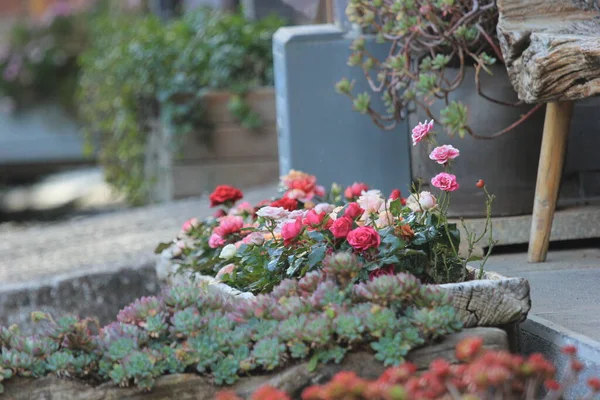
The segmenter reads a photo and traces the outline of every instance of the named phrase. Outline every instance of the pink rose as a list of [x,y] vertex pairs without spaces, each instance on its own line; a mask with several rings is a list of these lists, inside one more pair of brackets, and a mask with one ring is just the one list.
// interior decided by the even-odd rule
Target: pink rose
[[368,191],[369,189],[368,185],[364,183],[355,182],[350,186],[347,187],[344,192],[345,197],[349,200],[355,199],[356,198],[360,196],[364,191]]
[[459,150],[455,148],[451,145],[444,145],[436,147],[430,154],[429,158],[434,161],[435,161],[439,164],[443,165],[454,159],[459,156]]
[[451,192],[459,189],[459,185],[456,179],[455,175],[443,172],[439,174],[432,178],[431,183],[434,187],[444,191]]
[[209,243],[209,247],[215,249],[220,247],[224,245],[226,242],[224,238],[218,234],[213,232],[209,238],[208,245]]
[[303,224],[311,228],[316,228],[320,226],[323,222],[326,214],[325,212],[317,213],[314,209],[310,209],[302,221]]
[[265,240],[264,235],[258,232],[252,232],[242,240],[242,243],[249,245],[254,245],[259,246],[263,244]]
[[434,122],[432,119],[429,123],[427,120],[423,123],[419,122],[417,126],[413,128],[412,133],[412,138],[413,146],[414,146],[424,139],[433,128],[434,124]]
[[183,224],[182,229],[183,231],[187,233],[188,232],[199,225],[199,222],[197,218],[191,218]]
[[219,226],[214,229],[214,232],[224,238],[229,235],[237,233],[241,230],[244,225],[244,221],[242,217],[238,216],[226,216],[221,219]]
[[234,264],[229,264],[225,266],[218,271],[215,277],[216,280],[221,280],[221,278],[225,275],[231,275],[236,267]]
[[381,239],[379,234],[374,228],[366,226],[362,226],[364,227],[359,227],[349,232],[347,238],[349,244],[355,249],[359,251],[365,251],[371,248],[378,248],[381,243]]
[[255,211],[253,206],[248,202],[243,202],[238,205],[234,207],[230,210],[229,215],[240,216],[253,215]]
[[352,229],[353,224],[353,220],[346,216],[335,220],[330,228],[330,230],[335,238],[346,238],[348,234]]
[[288,245],[292,243],[301,233],[303,228],[302,222],[299,218],[295,221],[286,223],[282,226],[281,231],[282,238],[284,239],[284,245]]
[[326,192],[325,193],[325,188],[321,185],[316,185],[314,191],[315,195],[321,197],[325,196]]
[[344,216],[348,217],[353,220],[357,218],[363,214],[364,210],[360,207],[358,203],[354,202],[350,203],[349,203],[345,211]]

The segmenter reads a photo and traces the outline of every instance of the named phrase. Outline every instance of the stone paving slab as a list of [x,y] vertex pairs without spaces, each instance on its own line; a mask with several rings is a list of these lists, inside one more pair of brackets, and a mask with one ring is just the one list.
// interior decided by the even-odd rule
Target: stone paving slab
[[490,258],[485,268],[507,276],[516,276],[525,278],[530,282],[531,290],[532,307],[530,314],[538,316],[600,342],[600,249],[596,248],[552,251],[548,255],[547,262],[536,264],[527,264],[527,253],[495,255]]
[[[0,230],[0,291],[13,290],[24,287],[60,281],[68,277],[80,276],[92,273],[103,273],[130,267],[141,267],[154,263],[155,257],[153,251],[158,242],[171,240],[178,232],[183,222],[193,216],[203,218],[213,214],[206,197],[202,197],[159,205],[122,211],[49,225]],[[253,204],[276,195],[278,187],[274,184],[246,191],[245,199]]]
[[[583,239],[596,238],[600,237],[600,206],[596,205],[573,207],[556,211],[554,218],[551,233],[551,241],[559,241]],[[529,242],[529,238],[531,225],[531,215],[524,215],[520,216],[498,217],[493,219],[494,239],[501,245],[524,244]],[[482,232],[485,225],[485,218],[464,219],[470,230],[477,232]],[[453,221],[459,223],[459,227],[461,226],[460,221]]]

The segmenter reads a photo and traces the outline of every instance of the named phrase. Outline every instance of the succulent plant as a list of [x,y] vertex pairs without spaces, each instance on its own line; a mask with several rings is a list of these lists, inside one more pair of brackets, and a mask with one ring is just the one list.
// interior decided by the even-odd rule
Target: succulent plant
[[33,317],[42,324],[41,335],[23,336],[17,327],[0,328],[0,383],[14,375],[37,377],[49,374],[85,379],[93,383],[108,381],[120,386],[135,385],[144,390],[151,389],[157,377],[166,374],[193,372],[210,376],[216,384],[232,384],[243,374],[270,371],[283,365],[291,359],[310,359],[309,368],[316,368],[320,363],[340,362],[350,348],[371,344],[377,358],[389,366],[400,363],[407,352],[431,338],[459,330],[460,324],[445,294],[422,288],[415,278],[404,274],[378,277],[353,289],[345,280],[331,270],[310,273],[298,281],[283,280],[271,293],[248,299],[231,300],[213,291],[207,285],[191,283],[165,289],[161,296],[141,298],[122,310],[115,321],[93,333],[89,326],[94,321],[69,317],[54,319],[47,314],[37,313]]

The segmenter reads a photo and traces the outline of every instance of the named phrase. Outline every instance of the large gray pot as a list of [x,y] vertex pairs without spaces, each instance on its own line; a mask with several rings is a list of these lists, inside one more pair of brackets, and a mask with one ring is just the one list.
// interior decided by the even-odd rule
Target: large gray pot
[[[489,190],[496,195],[492,210],[493,216],[531,214],[533,205],[537,171],[543,127],[544,113],[542,108],[526,121],[509,133],[495,139],[487,140],[475,139],[469,136],[462,139],[457,136],[452,138],[444,132],[441,126],[437,127],[439,144],[451,144],[462,152],[453,165],[453,171],[460,184],[460,189],[453,193],[449,216],[480,217],[485,215],[485,199],[483,191],[474,185],[480,179],[484,179]],[[474,68],[468,68],[462,86],[450,95],[450,100],[460,101],[468,107],[469,125],[479,135],[489,135],[510,125],[530,109],[530,105],[516,108],[498,105],[487,100],[477,94],[474,78],[475,73]],[[429,158],[432,146],[422,142],[411,150],[411,164],[413,178],[423,180],[422,190],[438,191],[430,185],[430,179],[444,169]],[[516,95],[508,79],[504,66],[495,66],[491,76],[482,71],[480,75],[483,92],[496,99],[506,101],[516,101]],[[425,112],[420,109],[410,116],[410,127],[427,119]],[[432,107],[435,116],[439,116],[439,112],[445,105],[439,102]]]

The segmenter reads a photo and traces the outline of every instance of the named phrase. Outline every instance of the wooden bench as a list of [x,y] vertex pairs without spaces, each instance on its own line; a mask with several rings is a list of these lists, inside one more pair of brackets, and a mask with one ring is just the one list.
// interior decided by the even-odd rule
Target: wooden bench
[[572,110],[574,101],[600,94],[600,0],[498,0],[500,16],[497,30],[506,67],[511,81],[521,100],[530,103],[547,103],[543,137],[539,164],[528,254],[528,262],[544,262],[548,249],[553,218],[559,189]]

